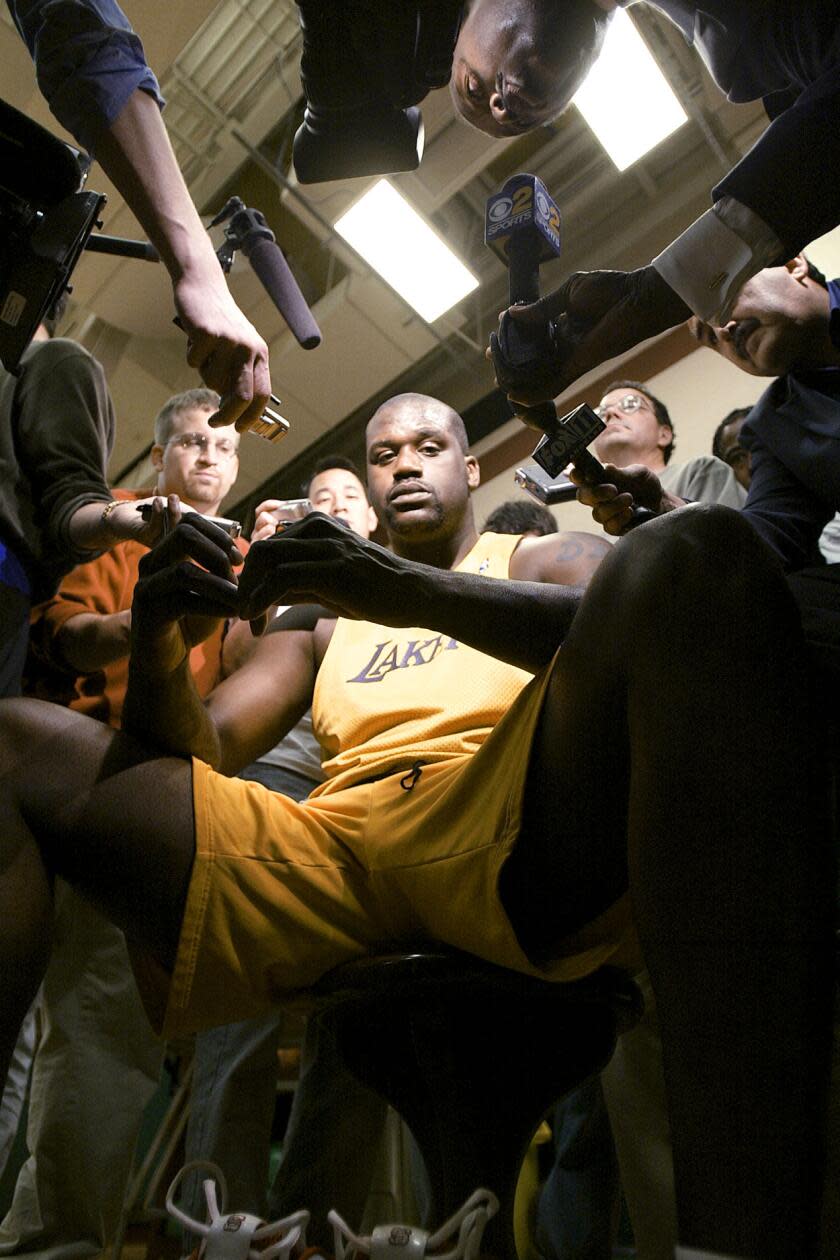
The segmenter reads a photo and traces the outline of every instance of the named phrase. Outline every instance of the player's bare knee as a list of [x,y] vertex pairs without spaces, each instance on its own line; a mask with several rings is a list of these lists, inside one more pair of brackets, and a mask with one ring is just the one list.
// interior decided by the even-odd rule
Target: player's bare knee
[[90,727],[96,732],[108,730],[61,706],[33,698],[7,698],[0,701],[0,791],[7,800],[16,799],[23,803],[28,793],[43,793],[46,785],[55,783],[72,770],[81,741],[79,726]]
[[35,740],[39,742],[43,738],[53,738],[66,726],[69,711],[55,704],[32,698],[21,697],[3,699],[0,703],[0,750],[25,754],[27,745],[18,741]]
[[746,580],[780,581],[780,571],[775,561],[740,512],[720,504],[696,503],[664,515],[635,531],[620,543],[626,550],[625,564],[632,577],[633,586],[641,587],[648,578],[657,587],[663,582],[679,579],[678,586],[690,600],[701,594],[709,595]]
[[21,761],[31,757],[33,740],[37,740],[39,729],[44,729],[52,719],[49,710],[57,707],[41,701],[24,698],[10,698],[0,701],[0,777],[5,777]]

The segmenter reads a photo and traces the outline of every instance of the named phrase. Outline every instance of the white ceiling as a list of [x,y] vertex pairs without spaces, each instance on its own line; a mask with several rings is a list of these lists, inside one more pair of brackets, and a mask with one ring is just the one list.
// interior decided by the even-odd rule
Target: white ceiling
[[[329,226],[370,182],[357,180],[301,187],[274,172],[273,157],[259,148],[300,98],[298,13],[292,0],[189,0],[164,7],[153,0],[125,0],[124,7],[142,39],[169,102],[165,116],[180,163],[199,207],[256,180],[266,201],[244,200],[289,225],[289,260],[305,288],[316,275],[314,311],[325,338],[317,351],[301,351],[245,262],[239,259],[229,280],[236,299],[270,344],[274,386],[293,429],[277,447],[254,437],[242,441],[242,472],[231,502],[251,492],[350,416],[364,416],[365,404],[395,383],[420,389],[445,386],[447,400],[462,409],[494,387],[482,350],[507,297],[506,269],[483,245],[484,202],[509,176],[522,168],[540,176],[562,209],[564,245],[560,260],[544,268],[544,291],[575,269],[633,266],[644,263],[708,205],[709,189],[758,136],[766,122],[760,105],[734,106],[722,99],[696,57],[666,21],[634,9],[633,16],[688,112],[690,122],[629,170],[619,175],[575,109],[533,137],[495,142],[457,121],[445,90],[423,102],[427,149],[418,171],[394,177],[402,192],[435,224],[481,281],[478,291],[432,325],[425,324],[334,235]],[[183,336],[172,324],[171,296],[161,267],[87,253],[76,268],[70,320],[62,331],[81,340],[104,364],[117,408],[118,436],[111,467],[114,476],[141,458],[149,443],[153,416],[168,395],[197,383],[183,360]],[[4,68],[3,96],[55,131],[59,130],[37,92],[29,57],[8,21],[0,23],[0,59]],[[109,193],[104,230],[113,235],[139,236],[133,217],[97,166],[88,187]],[[144,469],[140,463],[127,478],[136,485]]]

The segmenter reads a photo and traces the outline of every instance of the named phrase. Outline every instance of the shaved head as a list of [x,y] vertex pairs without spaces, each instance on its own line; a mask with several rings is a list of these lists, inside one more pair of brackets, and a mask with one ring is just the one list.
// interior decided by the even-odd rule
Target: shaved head
[[409,420],[422,420],[436,422],[448,430],[462,451],[466,454],[469,445],[467,432],[462,418],[455,410],[440,400],[423,394],[410,392],[394,396],[377,408],[367,425],[366,434],[369,442],[378,425],[378,421],[397,418]]
[[462,544],[475,535],[469,494],[480,482],[477,461],[468,453],[468,438],[462,418],[446,403],[421,393],[405,393],[389,399],[377,409],[368,424],[366,434],[368,488],[370,501],[395,550],[424,560],[460,552]]

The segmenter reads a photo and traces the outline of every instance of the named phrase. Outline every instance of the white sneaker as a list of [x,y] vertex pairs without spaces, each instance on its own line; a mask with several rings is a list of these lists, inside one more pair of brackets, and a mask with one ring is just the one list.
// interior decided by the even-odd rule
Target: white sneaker
[[[166,1208],[171,1217],[203,1239],[188,1260],[246,1260],[289,1260],[292,1249],[297,1246],[306,1247],[305,1234],[310,1215],[305,1209],[275,1222],[266,1222],[248,1213],[226,1213],[224,1209],[227,1193],[224,1175],[215,1164],[202,1160],[190,1162],[179,1171],[167,1191]],[[208,1169],[212,1175],[202,1182],[207,1208],[207,1220],[203,1223],[194,1220],[175,1204],[175,1193],[185,1176],[199,1168]],[[217,1182],[220,1189],[223,1207],[221,1212],[218,1207]]]

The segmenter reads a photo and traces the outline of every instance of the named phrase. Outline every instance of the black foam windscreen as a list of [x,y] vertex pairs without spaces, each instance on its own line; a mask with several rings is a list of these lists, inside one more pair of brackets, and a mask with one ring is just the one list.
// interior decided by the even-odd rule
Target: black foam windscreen
[[82,173],[77,157],[69,146],[5,101],[0,100],[0,185],[22,200],[41,206],[54,205],[78,190]]
[[242,248],[255,272],[301,346],[306,349],[316,348],[321,342],[321,332],[290,269],[282,252],[274,241],[263,238],[251,242],[243,240]]

